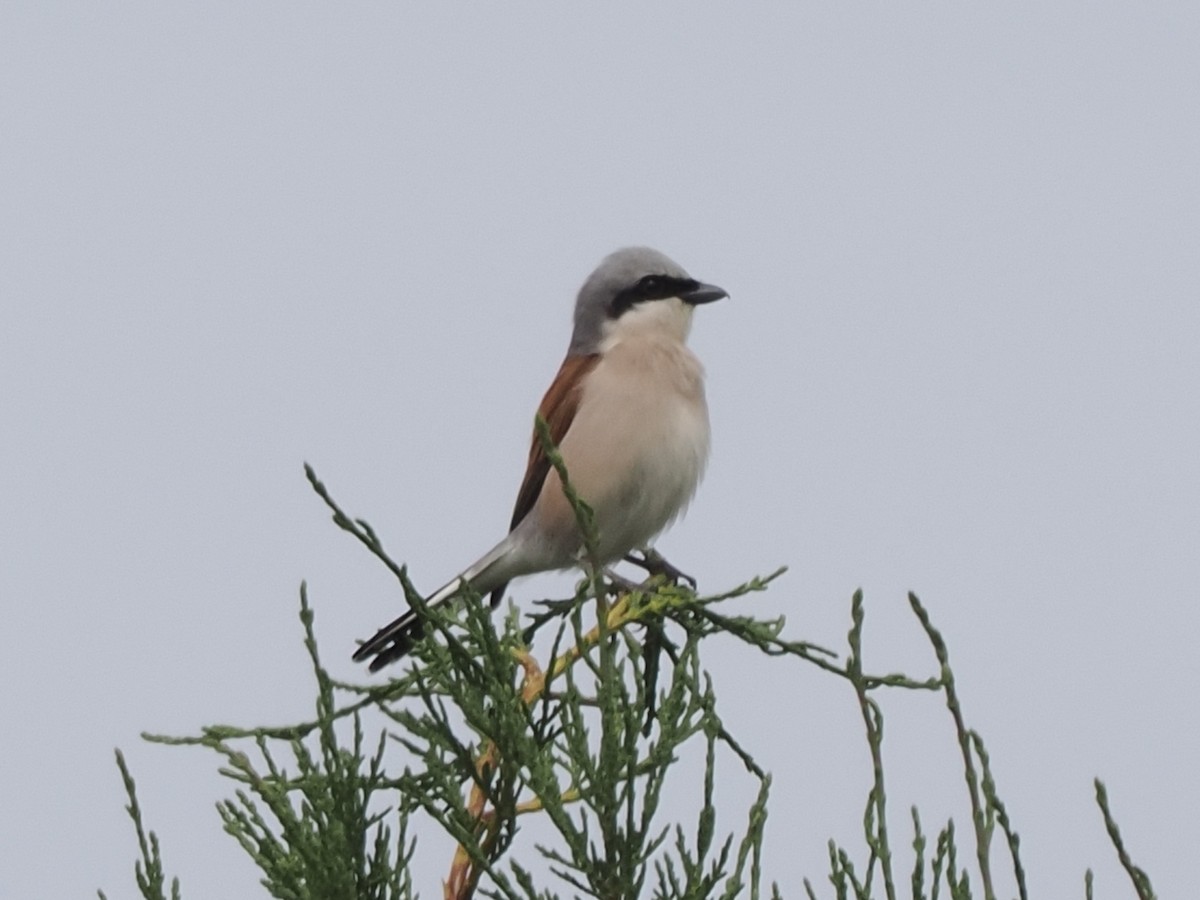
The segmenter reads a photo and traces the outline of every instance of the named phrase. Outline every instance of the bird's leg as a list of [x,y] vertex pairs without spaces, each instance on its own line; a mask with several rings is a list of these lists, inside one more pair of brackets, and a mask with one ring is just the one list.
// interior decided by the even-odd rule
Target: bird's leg
[[608,567],[605,571],[605,577],[612,587],[616,588],[620,592],[626,592],[643,591],[647,588],[645,583],[639,583],[627,578]]
[[694,592],[697,586],[696,579],[670,564],[658,551],[650,546],[641,550],[640,556],[633,552],[626,554],[624,560],[645,570],[649,576],[661,575],[673,583],[686,582]]

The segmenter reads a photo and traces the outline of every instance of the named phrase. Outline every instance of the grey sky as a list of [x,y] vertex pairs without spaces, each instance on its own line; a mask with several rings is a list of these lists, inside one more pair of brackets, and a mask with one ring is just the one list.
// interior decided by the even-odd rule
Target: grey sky
[[[1091,799],[1091,777],[1105,777],[1129,844],[1163,896],[1186,896],[1200,839],[1196,644],[1200,549],[1200,12],[1194,3],[913,4],[536,6],[236,4],[9,3],[0,8],[0,715],[0,897],[130,896],[133,844],[110,748],[124,747],[185,896],[255,896],[256,877],[211,810],[225,789],[209,756],[142,745],[139,731],[189,732],[206,723],[288,721],[308,713],[309,687],[295,615],[297,583],[308,577],[326,657],[346,677],[353,643],[393,616],[397,599],[384,572],[331,525],[300,474],[306,459],[430,589],[494,542],[507,522],[536,402],[567,347],[573,292],[602,255],[625,243],[653,244],[733,297],[699,312],[693,344],[708,367],[715,455],[695,506],[659,546],[713,591],[788,563],[792,571],[749,609],[787,614],[790,634],[841,648],[852,590],[865,588],[872,667],[927,672],[932,665],[903,594],[918,591],[949,641],[970,721],[987,739],[1038,897],[1081,896],[1084,867],[1095,867],[1104,896],[1128,896]],[[732,648],[711,658],[729,725],[776,775],[765,872],[796,897],[799,877],[824,878],[827,837],[854,840],[869,777],[857,708],[840,683]],[[961,810],[952,734],[935,700],[895,696],[886,707],[896,830],[907,836],[906,805],[921,799],[928,823]],[[519,582],[516,597],[540,597],[564,581]],[[428,893],[445,869],[438,857],[420,871]]]

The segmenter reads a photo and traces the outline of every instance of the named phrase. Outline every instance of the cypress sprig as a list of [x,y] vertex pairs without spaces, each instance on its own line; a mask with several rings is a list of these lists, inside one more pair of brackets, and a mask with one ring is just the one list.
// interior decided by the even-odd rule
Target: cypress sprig
[[[934,675],[871,672],[862,652],[867,611],[860,591],[852,599],[845,657],[817,643],[785,636],[785,620],[746,614],[742,601],[769,588],[784,568],[713,596],[655,578],[638,587],[610,577],[597,562],[594,516],[576,494],[543,422],[537,432],[573,506],[584,543],[584,576],[573,597],[545,602],[523,620],[514,608],[498,620],[468,586],[453,608],[429,608],[369,523],[346,513],[309,465],[304,474],[336,522],[386,567],[425,628],[406,660],[385,683],[360,684],[335,680],[321,662],[307,586],[300,585],[300,621],[316,689],[313,718],[291,725],[265,727],[207,726],[191,737],[145,736],[156,743],[204,747],[217,753],[234,794],[217,805],[222,825],[261,869],[263,885],[272,897],[306,900],[415,898],[416,835],[438,829],[455,843],[441,883],[443,897],[551,900],[566,895],[612,898],[779,898],[783,894],[764,877],[763,847],[772,781],[747,746],[726,729],[705,659],[708,638],[722,634],[784,666],[799,662],[849,685],[861,713],[869,754],[861,850],[830,841],[828,887],[836,898],[894,900],[898,895],[886,790],[885,709],[889,691],[938,692],[953,722],[971,814],[970,846],[962,845],[953,820],[927,838],[916,806],[911,809],[913,866],[909,879],[914,900],[996,898],[993,838],[1000,829],[1018,896],[1027,898],[1019,839],[999,792],[983,739],[968,727],[944,640],[915,594],[908,601],[933,650]],[[166,883],[157,836],[143,827],[132,778],[118,752],[141,857],[134,874],[143,898],[165,900]],[[1154,897],[1146,873],[1132,864],[1098,781],[1096,794],[1108,831],[1140,899]],[[742,814],[716,810],[715,784],[743,778],[755,797]],[[698,810],[686,816],[663,806],[668,779],[691,779]],[[675,765],[688,754],[704,759],[701,767]],[[815,900],[822,894],[806,878],[803,895]],[[537,822],[536,841],[521,832]]]

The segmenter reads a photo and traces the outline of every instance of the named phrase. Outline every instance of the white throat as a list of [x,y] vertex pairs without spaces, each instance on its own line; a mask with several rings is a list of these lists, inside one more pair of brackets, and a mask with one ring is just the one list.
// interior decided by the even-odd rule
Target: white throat
[[604,323],[600,351],[604,352],[627,340],[664,340],[681,344],[685,343],[691,328],[694,308],[676,297],[642,302],[629,309],[616,320],[610,320]]

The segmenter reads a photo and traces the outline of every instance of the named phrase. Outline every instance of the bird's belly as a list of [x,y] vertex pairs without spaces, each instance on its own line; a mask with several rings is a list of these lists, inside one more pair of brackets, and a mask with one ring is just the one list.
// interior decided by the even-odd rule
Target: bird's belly
[[646,545],[684,511],[696,490],[708,458],[710,435],[700,365],[685,347],[681,354],[673,352],[654,359],[642,354],[635,363],[622,365],[619,358],[605,361],[594,372],[590,395],[582,399],[580,413],[561,445],[568,476],[581,497],[593,508],[599,540],[598,555],[604,561],[616,560],[631,550]]
[[596,514],[601,558],[616,559],[632,549],[646,546],[684,511],[694,495],[704,470],[709,442],[707,418],[682,409],[665,413],[672,423],[664,421],[653,437],[652,446],[645,447],[639,456],[628,460],[627,476],[615,496],[597,504]]

